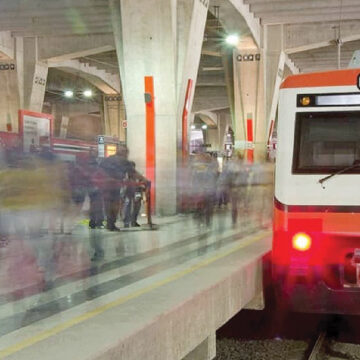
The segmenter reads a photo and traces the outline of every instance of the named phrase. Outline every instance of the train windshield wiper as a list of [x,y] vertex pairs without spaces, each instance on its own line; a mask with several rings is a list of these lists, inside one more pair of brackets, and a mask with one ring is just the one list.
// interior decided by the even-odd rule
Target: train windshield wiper
[[331,178],[335,176],[346,172],[349,170],[353,169],[357,167],[360,167],[360,160],[355,160],[353,164],[353,165],[346,167],[338,171],[323,178],[318,181],[323,187],[323,183],[325,182]]

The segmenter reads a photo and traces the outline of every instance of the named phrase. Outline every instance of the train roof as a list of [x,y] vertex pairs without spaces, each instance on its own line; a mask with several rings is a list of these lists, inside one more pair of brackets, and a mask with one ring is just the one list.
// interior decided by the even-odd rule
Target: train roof
[[292,75],[286,78],[281,85],[281,89],[292,88],[317,87],[344,86],[359,85],[360,68],[356,69],[337,70],[322,72],[311,73]]

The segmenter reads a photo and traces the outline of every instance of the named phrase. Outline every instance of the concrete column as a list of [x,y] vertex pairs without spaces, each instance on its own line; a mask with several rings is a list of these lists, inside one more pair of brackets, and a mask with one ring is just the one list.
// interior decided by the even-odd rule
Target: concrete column
[[241,48],[234,51],[234,82],[235,104],[235,117],[236,121],[235,128],[235,139],[244,148],[247,132],[247,118],[252,120],[254,140],[255,150],[255,159],[262,157],[266,149],[266,121],[264,109],[264,99],[263,60],[260,50],[255,46],[242,49]]
[[216,356],[216,334],[214,333],[208,337],[183,359],[184,360],[211,360],[215,358]]
[[0,131],[9,131],[18,132],[18,118],[19,100],[19,96],[17,84],[17,74],[16,65],[14,61],[0,61],[0,85],[1,83],[0,92]]
[[[192,79],[194,88],[199,64],[204,30],[208,6],[208,1],[190,0],[121,0],[118,19],[121,23],[121,32],[118,26],[114,23],[116,44],[120,64],[128,125],[127,132],[127,142],[130,152],[130,158],[136,162],[137,167],[140,171],[145,172],[146,164],[146,129],[145,125],[146,109],[144,98],[144,76],[152,76],[154,81],[155,132],[156,144],[156,211],[160,214],[174,214],[176,210],[177,155],[181,136],[181,121],[188,79]],[[193,91],[189,103],[191,109]]]
[[264,67],[265,101],[265,108],[266,110],[265,115],[267,123],[267,132],[266,136],[268,137],[268,132],[270,127],[271,121],[275,121],[275,116],[277,104],[277,97],[280,84],[283,77],[283,72],[285,60],[283,51],[284,47],[284,32],[283,25],[265,25],[264,30]]
[[10,32],[4,32],[0,32],[0,81],[1,85],[0,90],[0,131],[7,131],[18,132],[18,120],[19,98],[18,83],[17,78],[18,70],[14,59],[15,55],[15,39],[12,37]]
[[[177,114],[178,132],[178,147],[181,148],[181,132],[182,116],[185,103],[186,92],[189,78],[193,83],[190,93],[190,98],[188,99],[189,111],[191,110],[193,102],[197,77],[200,61],[203,42],[203,36],[206,23],[209,1],[189,0],[177,0],[177,7],[177,65],[177,98],[178,110]],[[188,120],[188,125],[191,123]]]
[[126,124],[124,103],[120,94],[117,95],[104,95],[104,99],[103,101],[104,107],[104,111],[105,135],[114,136],[118,138],[121,141],[126,142]]
[[38,42],[37,38],[16,38],[16,59],[18,71],[18,79],[20,99],[20,106],[25,109],[38,112],[42,112],[48,71],[48,66],[46,62],[39,60],[38,53]]

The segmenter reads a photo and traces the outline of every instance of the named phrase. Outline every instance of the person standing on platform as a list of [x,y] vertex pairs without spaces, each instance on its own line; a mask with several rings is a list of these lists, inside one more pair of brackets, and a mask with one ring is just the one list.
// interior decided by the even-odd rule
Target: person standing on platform
[[117,231],[121,230],[116,225],[117,216],[118,216],[120,208],[120,189],[126,177],[132,170],[131,164],[128,160],[128,149],[124,146],[120,146],[116,154],[104,159],[101,163],[100,166],[103,171],[104,176],[103,189],[103,195],[105,207],[105,211],[107,220],[107,229],[110,231]]
[[136,171],[135,167],[135,163],[131,161],[131,169],[128,174],[128,179],[129,183],[126,188],[124,198],[124,207],[123,211],[124,215],[124,228],[135,227],[140,227],[140,224],[137,223],[137,219],[141,208],[141,206],[143,187],[149,182],[141,174]]

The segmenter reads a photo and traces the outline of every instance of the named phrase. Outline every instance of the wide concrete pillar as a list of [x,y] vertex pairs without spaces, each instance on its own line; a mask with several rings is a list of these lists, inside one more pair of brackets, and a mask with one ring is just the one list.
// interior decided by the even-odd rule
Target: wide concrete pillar
[[104,112],[103,116],[104,120],[105,135],[117,137],[120,141],[125,142],[126,140],[126,128],[127,124],[125,116],[125,106],[122,98],[120,94],[115,95],[104,95],[103,100]]
[[[155,135],[155,169],[156,211],[160,214],[175,214],[177,206],[177,168],[179,148],[181,143],[182,119],[185,102],[187,109],[191,109],[194,88],[197,76],[208,6],[208,1],[188,0],[122,0],[117,8],[112,0],[113,16],[114,31],[122,81],[128,125],[127,132],[127,142],[130,152],[130,158],[135,161],[139,170],[145,173],[147,148],[146,147],[146,105],[144,97],[145,87],[145,77],[152,77],[154,85],[152,103],[154,109]],[[192,84],[192,91],[188,91],[189,79]],[[120,15],[116,21],[117,10]],[[121,27],[117,26],[120,21]]]
[[235,125],[234,129],[236,145],[241,149],[245,149],[248,146],[253,146],[255,149],[255,159],[262,158],[266,150],[266,121],[264,109],[264,89],[263,66],[263,58],[259,49],[255,46],[235,49],[233,57],[234,69],[234,87],[235,109]]
[[21,108],[37,112],[41,112],[43,107],[48,71],[48,66],[47,62],[39,60],[38,38],[16,38],[16,59],[18,74],[18,80],[20,100],[20,106]]
[[284,30],[283,25],[265,25],[264,30],[264,67],[265,99],[265,105],[266,113],[265,113],[267,124],[267,138],[275,120],[278,99],[279,89],[283,76],[285,61],[285,55],[283,51],[284,47]]

